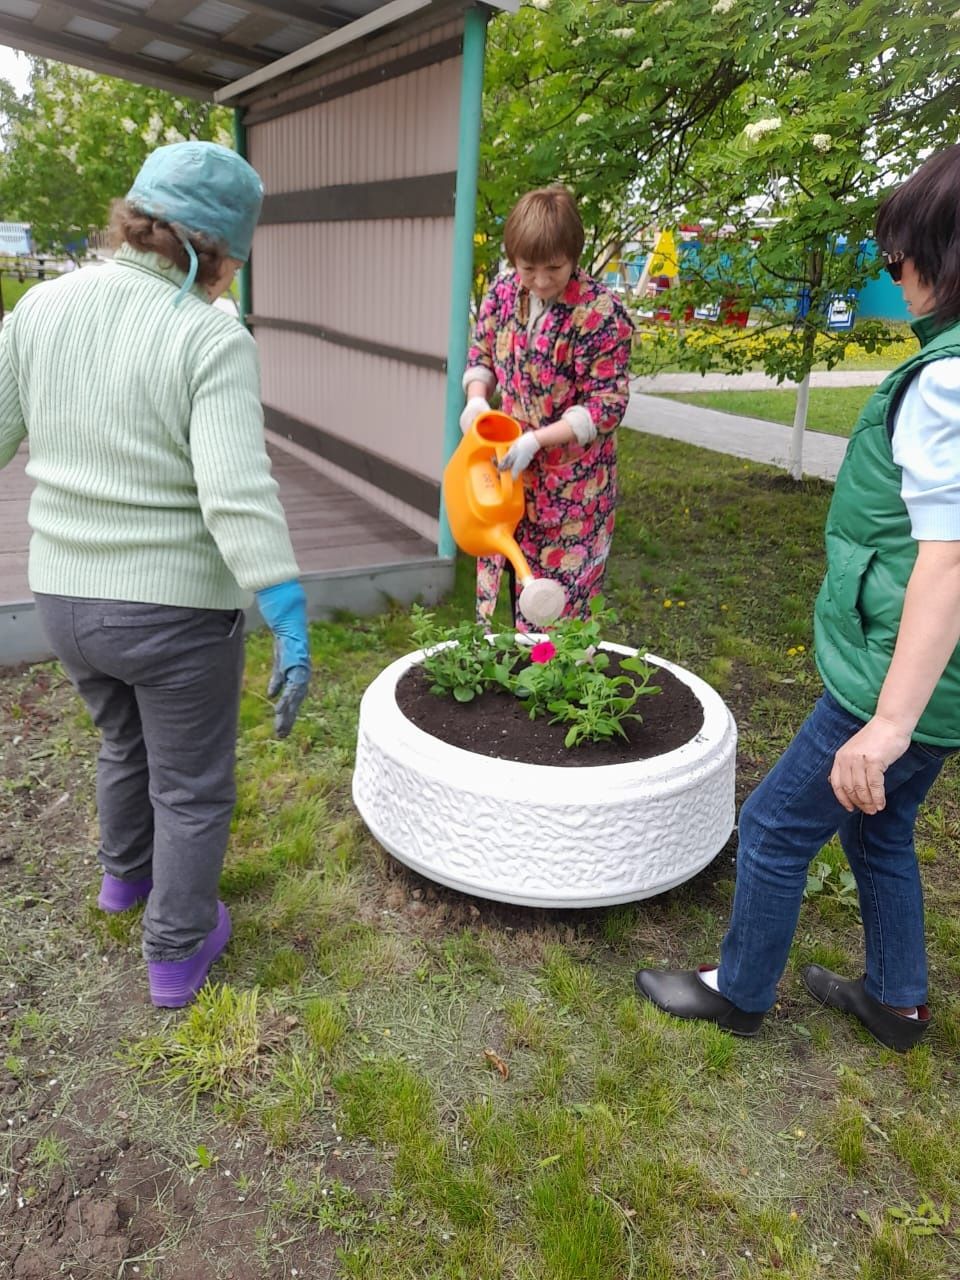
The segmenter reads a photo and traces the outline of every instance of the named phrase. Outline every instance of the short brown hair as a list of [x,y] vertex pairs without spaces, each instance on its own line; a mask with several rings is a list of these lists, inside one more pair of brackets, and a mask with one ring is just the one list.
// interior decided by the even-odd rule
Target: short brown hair
[[[125,242],[138,251],[154,253],[165,258],[186,274],[189,269],[189,258],[182,242],[168,222],[147,215],[125,200],[115,200],[112,206],[109,230],[111,245],[115,249]],[[229,256],[223,242],[199,233],[189,233],[189,239],[195,250],[198,260],[196,283],[205,286],[212,284],[220,277],[225,262]]]
[[521,197],[508,216],[504,228],[504,247],[510,264],[516,266],[516,258],[520,257],[534,264],[546,263],[561,257],[578,265],[585,241],[584,229],[572,194],[563,186],[556,185],[531,191]]

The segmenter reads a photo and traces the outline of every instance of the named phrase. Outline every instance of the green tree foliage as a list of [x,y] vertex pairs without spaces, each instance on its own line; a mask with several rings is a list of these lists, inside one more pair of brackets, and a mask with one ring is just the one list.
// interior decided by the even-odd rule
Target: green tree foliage
[[230,113],[222,108],[62,64],[35,59],[28,96],[20,103],[0,85],[0,115],[6,116],[5,150],[0,159],[0,214],[6,219],[29,222],[37,247],[54,252],[75,249],[91,229],[105,226],[112,199],[124,195],[146,155],[158,145],[192,138],[230,143]]
[[[831,346],[820,342],[830,298],[858,288],[879,265],[856,251],[871,232],[879,199],[914,170],[926,154],[960,140],[959,15],[951,15],[934,0],[807,0],[806,4],[786,6],[763,55],[725,105],[711,146],[697,149],[691,160],[684,216],[713,230],[704,239],[698,279],[675,299],[678,307],[737,295],[765,328],[791,324],[790,340],[765,344],[764,364],[773,375],[801,379],[816,358],[832,364],[842,358],[845,336],[839,333]],[[718,0],[713,9],[732,41],[749,15],[749,0]],[[728,368],[742,365],[744,345],[731,340],[723,356]],[[858,340],[868,346],[882,337],[879,326],[858,325]],[[802,292],[809,300],[809,313],[801,319],[794,306]],[[845,239],[847,252],[836,252]]]
[[[587,258],[599,265],[643,227],[701,223],[706,229],[695,279],[672,298],[678,320],[691,307],[734,295],[772,328],[789,327],[789,341],[764,343],[764,365],[777,377],[800,377],[810,367],[829,296],[855,287],[877,268],[854,251],[872,225],[879,199],[929,152],[960,138],[960,17],[934,0],[662,0],[596,4],[588,0],[533,0],[515,16],[500,16],[491,25],[480,192],[481,268],[488,271],[497,258],[503,216],[521,191],[553,181],[567,182],[578,196],[588,233]],[[681,352],[689,362],[740,367],[754,356],[743,342]],[[842,356],[842,338],[825,354],[822,339],[815,355],[832,363]],[[795,303],[803,290],[810,298],[809,315],[800,322]],[[854,252],[834,253],[837,236],[845,236]],[[868,344],[881,336],[858,326],[858,338]]]
[[565,182],[576,192],[587,234],[587,258],[602,262],[647,224],[679,209],[686,193],[691,152],[716,136],[716,123],[730,97],[748,77],[751,62],[777,17],[755,3],[755,17],[735,43],[710,11],[714,0],[602,3],[591,0],[534,0],[515,15],[502,15],[493,21],[489,30],[480,180],[481,266],[489,270],[496,260],[503,217],[523,191],[553,182]]

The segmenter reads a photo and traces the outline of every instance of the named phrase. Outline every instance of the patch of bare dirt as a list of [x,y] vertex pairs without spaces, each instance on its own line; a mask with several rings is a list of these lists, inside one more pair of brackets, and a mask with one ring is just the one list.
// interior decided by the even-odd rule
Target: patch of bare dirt
[[173,1106],[151,1129],[124,1112],[120,1047],[155,1026],[137,952],[94,936],[85,913],[98,874],[95,866],[94,779],[95,735],[84,722],[74,693],[53,666],[0,672],[0,940],[14,967],[0,973],[0,1243],[0,1276],[16,1280],[115,1280],[149,1276],[155,1280],[269,1280],[297,1275],[319,1280],[334,1276],[337,1234],[284,1204],[282,1183],[289,1175],[299,1186],[337,1181],[368,1202],[380,1195],[386,1174],[366,1147],[344,1144],[333,1126],[333,1098],[312,1118],[297,1150],[274,1152],[258,1131],[206,1116],[200,1140],[212,1155],[209,1168],[190,1158],[196,1140]]

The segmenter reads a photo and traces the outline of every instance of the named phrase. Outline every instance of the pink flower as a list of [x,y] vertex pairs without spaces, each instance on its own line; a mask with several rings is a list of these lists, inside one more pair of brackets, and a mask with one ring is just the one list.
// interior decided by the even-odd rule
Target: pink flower
[[568,305],[575,305],[579,302],[581,295],[581,291],[580,282],[573,275],[565,288],[562,297],[563,302]]
[[549,641],[542,641],[533,646],[531,650],[530,656],[533,663],[543,664],[551,660],[556,654],[556,649],[553,643]]

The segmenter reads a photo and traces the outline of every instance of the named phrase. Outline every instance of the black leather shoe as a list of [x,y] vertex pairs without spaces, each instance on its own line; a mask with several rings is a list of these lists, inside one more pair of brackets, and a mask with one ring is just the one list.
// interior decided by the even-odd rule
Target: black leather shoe
[[821,966],[812,963],[802,970],[802,980],[810,993],[820,1004],[853,1015],[875,1039],[885,1046],[903,1053],[919,1043],[927,1033],[931,1020],[927,1006],[919,1006],[919,1019],[911,1019],[871,997],[865,990],[863,976],[858,980],[845,979]]
[[714,991],[703,982],[696,971],[682,971],[642,969],[635,974],[635,986],[639,995],[673,1016],[710,1022],[738,1036],[751,1037],[758,1033],[764,1017],[763,1013],[747,1012],[740,1009],[718,992]]

